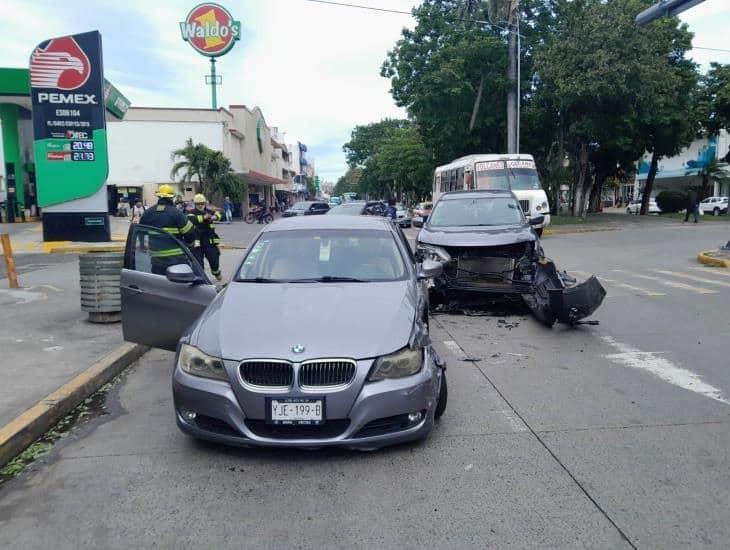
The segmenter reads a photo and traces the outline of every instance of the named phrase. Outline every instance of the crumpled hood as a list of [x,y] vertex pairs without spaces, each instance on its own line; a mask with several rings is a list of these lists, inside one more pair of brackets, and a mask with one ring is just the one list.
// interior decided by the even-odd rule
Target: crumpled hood
[[529,224],[523,225],[512,225],[481,227],[441,227],[437,228],[425,227],[419,232],[417,239],[419,243],[429,244],[437,246],[457,247],[496,246],[536,241],[537,237]]
[[[409,280],[386,283],[305,283],[301,284],[231,283],[205,311],[192,331],[190,342],[206,353],[227,359],[238,360],[249,358],[274,358],[295,361],[326,357],[339,357],[361,359],[387,354],[407,345],[412,330],[416,307],[416,292]],[[305,353],[294,354],[291,348],[296,345],[305,346]]]

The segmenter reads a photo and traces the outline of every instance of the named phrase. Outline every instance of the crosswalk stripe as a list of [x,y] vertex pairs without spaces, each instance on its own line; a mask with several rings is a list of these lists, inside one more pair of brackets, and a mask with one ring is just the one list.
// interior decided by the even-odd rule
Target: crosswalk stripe
[[693,270],[706,272],[707,273],[711,273],[714,275],[718,275],[726,277],[730,277],[730,270],[722,268],[702,267],[692,267]]
[[610,279],[603,277],[598,277],[599,281],[608,283],[608,284],[629,290],[640,293],[640,294],[652,297],[657,296],[666,296],[666,293],[652,291],[644,288],[635,286],[625,283],[620,282]]
[[664,279],[652,276],[639,274],[619,269],[614,269],[613,271],[625,274],[634,277],[654,281],[664,285],[685,290],[699,294],[715,294],[719,291],[695,286],[683,283]]
[[698,282],[726,287],[730,287],[730,283],[725,281],[718,281],[701,277],[699,277],[680,272],[669,271],[665,270],[653,269],[652,271],[666,275],[682,278]]

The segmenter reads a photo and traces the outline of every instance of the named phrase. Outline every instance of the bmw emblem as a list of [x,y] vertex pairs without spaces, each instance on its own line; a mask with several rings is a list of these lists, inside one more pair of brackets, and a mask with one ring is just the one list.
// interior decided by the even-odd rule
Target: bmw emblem
[[297,354],[302,353],[304,352],[306,348],[304,346],[300,345],[296,345],[292,347],[292,352]]

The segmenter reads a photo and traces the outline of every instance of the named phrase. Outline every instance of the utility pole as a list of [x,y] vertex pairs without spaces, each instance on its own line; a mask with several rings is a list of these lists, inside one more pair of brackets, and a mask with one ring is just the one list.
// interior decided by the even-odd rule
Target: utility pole
[[513,154],[519,152],[519,31],[518,23],[519,17],[519,0],[509,0],[508,27],[508,59],[507,78],[508,82],[507,101],[507,152]]

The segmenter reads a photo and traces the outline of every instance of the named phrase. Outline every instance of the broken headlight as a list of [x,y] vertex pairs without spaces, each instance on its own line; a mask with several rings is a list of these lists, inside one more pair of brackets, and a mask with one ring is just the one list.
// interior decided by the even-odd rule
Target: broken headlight
[[450,262],[452,258],[446,250],[440,247],[428,244],[418,243],[416,252],[418,257],[422,259],[431,259],[439,262],[446,263]]

